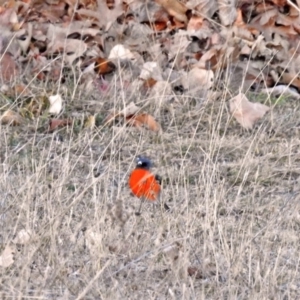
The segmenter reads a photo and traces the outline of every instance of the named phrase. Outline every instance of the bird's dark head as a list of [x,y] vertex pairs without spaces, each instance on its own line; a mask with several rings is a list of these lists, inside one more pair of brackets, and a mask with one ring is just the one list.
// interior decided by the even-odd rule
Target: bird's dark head
[[153,165],[153,164],[150,159],[146,158],[147,157],[137,156],[136,162],[137,162],[136,168],[140,168],[149,170]]

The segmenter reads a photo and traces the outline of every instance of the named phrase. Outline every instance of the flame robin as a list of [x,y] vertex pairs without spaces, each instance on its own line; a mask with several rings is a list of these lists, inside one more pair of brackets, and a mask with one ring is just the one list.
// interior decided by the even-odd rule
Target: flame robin
[[157,201],[159,198],[161,190],[161,177],[158,175],[154,175],[150,170],[152,166],[152,162],[147,158],[139,156],[137,158],[137,164],[135,168],[131,173],[129,179],[129,186],[133,194],[142,200],[140,206],[139,211],[135,214],[140,216],[140,211],[143,203],[145,200],[153,202]]

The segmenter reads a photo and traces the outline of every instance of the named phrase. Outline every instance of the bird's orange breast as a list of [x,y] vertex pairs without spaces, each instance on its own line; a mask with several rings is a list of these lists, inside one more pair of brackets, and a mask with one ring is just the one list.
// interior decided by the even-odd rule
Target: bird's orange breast
[[129,185],[133,194],[138,197],[141,198],[145,198],[146,200],[153,201],[157,200],[159,196],[161,188],[159,183],[156,181],[155,177],[150,171],[143,169],[137,169],[133,170],[129,178]]

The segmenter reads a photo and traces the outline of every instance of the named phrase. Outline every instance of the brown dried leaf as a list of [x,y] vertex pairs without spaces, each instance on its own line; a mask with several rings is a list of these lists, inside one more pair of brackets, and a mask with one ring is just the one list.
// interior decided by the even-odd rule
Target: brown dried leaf
[[84,127],[87,128],[92,129],[94,128],[96,123],[96,119],[94,115],[90,116],[89,116],[85,122]]
[[162,128],[160,126],[152,116],[148,114],[144,113],[141,114],[129,116],[126,118],[127,124],[137,127],[146,126],[149,130],[157,132]]
[[187,10],[188,10],[186,6],[182,3],[177,0],[155,0],[156,2],[157,3],[161,5],[168,13],[179,21],[183,22],[183,23],[187,24],[188,20],[186,14]]
[[157,80],[156,80],[151,77],[151,78],[148,79],[144,81],[143,85],[143,89],[146,90],[147,90],[153,87],[157,82]]
[[166,29],[167,27],[167,22],[165,21],[154,21],[156,22],[151,23],[153,22],[146,22],[144,23],[148,25],[155,31],[162,31]]
[[0,24],[1,28],[2,26],[12,30],[17,30],[21,27],[20,26],[18,22],[18,18],[16,13],[13,8],[6,8],[0,7]]
[[212,70],[208,70],[199,68],[196,67],[189,71],[188,76],[188,77],[189,88],[197,88],[197,87],[202,89],[207,90],[211,88],[213,84],[214,80],[214,74]]
[[1,117],[1,122],[2,124],[6,124],[16,126],[23,124],[25,120],[24,119],[21,115],[11,110],[7,110]]
[[29,230],[21,229],[16,236],[13,241],[14,244],[20,244],[24,245],[28,243],[30,240],[32,236],[32,232]]
[[124,116],[125,117],[136,114],[140,111],[140,108],[137,106],[136,106],[134,102],[130,102],[130,104],[121,111],[120,114]]
[[253,103],[248,100],[245,94],[241,93],[236,96],[230,100],[230,111],[236,119],[241,125],[243,127],[247,129],[252,129],[255,122],[260,119],[264,116],[266,112],[268,112],[270,108],[267,106],[263,104],[259,103]]
[[14,251],[12,247],[8,245],[7,245],[1,254],[0,259],[0,267],[6,268],[10,266],[14,261]]
[[175,243],[168,246],[163,249],[162,252],[167,259],[173,262],[177,260],[180,255],[180,251],[182,250],[182,244],[178,243],[180,242],[175,242]]
[[111,61],[100,57],[95,59],[95,65],[94,69],[97,74],[102,75],[109,74],[115,71],[116,67]]
[[103,246],[102,245],[102,237],[100,233],[96,231],[91,228],[90,228],[86,230],[85,235],[85,241],[86,245],[90,252],[95,253],[96,253],[99,251],[99,247]]
[[125,120],[126,124],[132,126],[140,128],[140,127],[144,126],[150,130],[156,132],[160,130],[161,128],[160,126],[152,116],[148,114],[140,112],[140,108],[136,106],[132,101],[126,108],[119,112],[110,114],[105,120],[104,122],[106,125],[109,124],[115,120],[119,118],[125,118]]
[[19,74],[19,71],[14,59],[13,59],[11,55],[7,53],[4,53],[1,60],[1,55],[0,58],[0,81],[6,82],[15,81],[17,78]]
[[191,9],[193,9],[201,13],[201,16],[208,18],[211,18],[218,8],[216,0],[189,0],[187,4],[187,6]]
[[277,8],[273,6],[270,10],[265,10],[259,14],[251,20],[252,27],[256,27],[259,31],[267,31],[277,33],[282,35],[286,37],[293,37],[298,35],[296,28],[297,28],[298,17],[293,17],[287,16],[280,14]]
[[66,14],[66,6],[65,2],[61,1],[61,2],[55,5],[53,4],[50,6],[44,7],[46,8],[42,10],[41,13],[46,19],[46,20],[51,22],[52,23],[60,22],[62,17]]
[[222,25],[227,26],[232,25],[236,19],[237,15],[236,6],[236,1],[230,0],[218,0],[219,15]]
[[115,0],[114,3],[114,7],[113,9],[109,9],[106,2],[102,0],[97,0],[97,5],[98,9],[97,10],[93,9],[80,9],[76,11],[77,14],[85,19],[88,18],[92,18],[96,20],[97,20],[99,28],[100,27],[105,27],[105,31],[107,31],[115,21],[123,12],[123,1],[121,0]]
[[242,10],[239,7],[237,10],[237,14],[235,22],[234,21],[233,31],[235,35],[241,38],[249,40],[253,40],[253,35],[257,36],[259,34],[259,30],[252,26],[250,26],[244,22]]
[[23,84],[18,84],[11,86],[7,86],[7,89],[3,88],[6,86],[2,86],[1,90],[6,96],[11,97],[19,97],[17,98],[24,97],[28,97],[30,94],[31,93],[28,87]]
[[198,67],[204,69],[208,68],[209,69],[213,69],[221,63],[221,50],[219,46],[215,47],[213,47],[211,48],[202,55],[199,61],[196,65]]
[[60,53],[64,52],[67,54],[64,56],[66,61],[71,65],[74,61],[76,58],[80,57],[84,54],[87,49],[87,45],[83,41],[74,39],[67,39],[63,41],[61,41],[57,40],[53,45],[52,43],[52,48],[50,53]]
[[18,42],[21,48],[22,52],[23,53],[27,53],[27,52],[29,48],[31,43],[32,33],[32,25],[33,24],[29,23],[27,25],[27,31],[24,29],[20,30],[18,33]]
[[151,88],[149,96],[149,102],[154,104],[157,107],[161,107],[166,105],[169,109],[170,100],[173,98],[173,92],[172,87],[169,81],[157,81],[157,83]]
[[287,5],[287,0],[271,0],[271,2],[272,2],[276,5],[280,7],[282,7],[286,5]]
[[300,89],[300,77],[298,73],[290,72],[285,72],[281,74],[279,80],[280,83],[284,83],[285,84],[294,86]]
[[252,19],[251,23],[256,23],[259,19],[259,24],[262,25],[270,24],[274,24],[274,22],[278,14],[278,10],[275,8],[274,8],[270,10],[267,10],[259,15],[255,18]]
[[51,132],[56,129],[58,128],[67,126],[72,124],[72,120],[68,119],[51,119],[49,122],[49,126],[48,131]]
[[29,93],[28,85],[20,84],[18,84],[14,86],[14,88],[15,92],[18,97],[22,95],[24,97],[28,96],[30,92]]
[[187,27],[187,31],[195,31],[200,30],[203,24],[203,18],[199,16],[193,15],[189,21]]
[[68,28],[62,28],[50,25],[47,32],[47,38],[49,42],[47,45],[47,49],[45,54],[51,55],[54,54],[61,54],[65,53],[64,58],[69,64],[72,64],[76,58],[80,57],[84,54],[87,49],[87,45],[84,41],[76,39],[67,38]]

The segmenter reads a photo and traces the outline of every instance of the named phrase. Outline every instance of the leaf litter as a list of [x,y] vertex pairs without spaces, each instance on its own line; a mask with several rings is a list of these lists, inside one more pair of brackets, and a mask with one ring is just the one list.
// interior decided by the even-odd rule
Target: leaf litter
[[[80,7],[73,1],[60,0],[50,5],[47,1],[43,2],[11,1],[1,6],[1,22],[0,47],[2,55],[0,62],[0,74],[3,82],[18,82],[25,67],[31,66],[40,81],[51,79],[58,82],[65,79],[60,67],[71,69],[75,66],[79,72],[91,65],[88,76],[82,76],[80,87],[87,90],[92,90],[97,77],[101,76],[107,86],[120,71],[126,72],[128,66],[133,64],[138,76],[145,81],[142,92],[148,93],[161,81],[166,81],[180,70],[182,79],[171,87],[183,85],[193,96],[211,89],[221,70],[226,70],[228,64],[237,64],[241,54],[247,61],[247,68],[256,70],[255,89],[272,88],[275,84],[289,85],[299,89],[297,75],[289,59],[291,52],[294,60],[298,60],[299,54],[295,47],[295,37],[298,33],[299,13],[291,3],[287,2],[285,8],[290,14],[282,13],[282,5],[274,4],[264,7],[259,0],[251,6],[247,1],[240,1],[237,7],[233,5],[234,1],[193,1],[181,2],[177,0],[168,1],[158,0],[152,3],[119,1],[80,1]],[[125,87],[129,94],[134,90],[134,80],[129,79]],[[221,27],[216,27],[212,15],[219,11]],[[258,67],[254,61],[263,58],[269,64],[267,73],[264,64]],[[149,47],[149,37],[153,38],[158,48]],[[146,35],[140,35],[141,26],[147,30]],[[100,86],[99,90],[108,95],[107,88]],[[152,58],[161,56],[162,51],[167,57],[156,60]],[[166,23],[160,29],[152,26],[161,24]],[[276,82],[265,79],[276,76]],[[50,108],[50,112],[58,113],[58,109]],[[168,74],[163,73],[166,67],[170,67]],[[284,69],[279,70],[278,65],[285,65]],[[147,82],[151,78],[157,82]],[[176,30],[174,35],[171,30]]]
[[230,110],[232,114],[241,125],[246,129],[252,129],[256,121],[260,119],[268,112],[270,108],[267,106],[263,104],[259,103],[253,103],[248,100],[245,94],[241,93],[235,97],[230,100]]
[[141,109],[138,107],[132,102],[130,104],[121,111],[114,113],[109,114],[106,118],[105,123],[106,124],[110,125],[113,121],[121,119],[125,120],[125,124],[129,126],[131,126],[139,128],[145,127],[150,130],[156,132],[160,131],[161,127],[158,122],[154,119],[154,117],[146,113],[141,112]]

